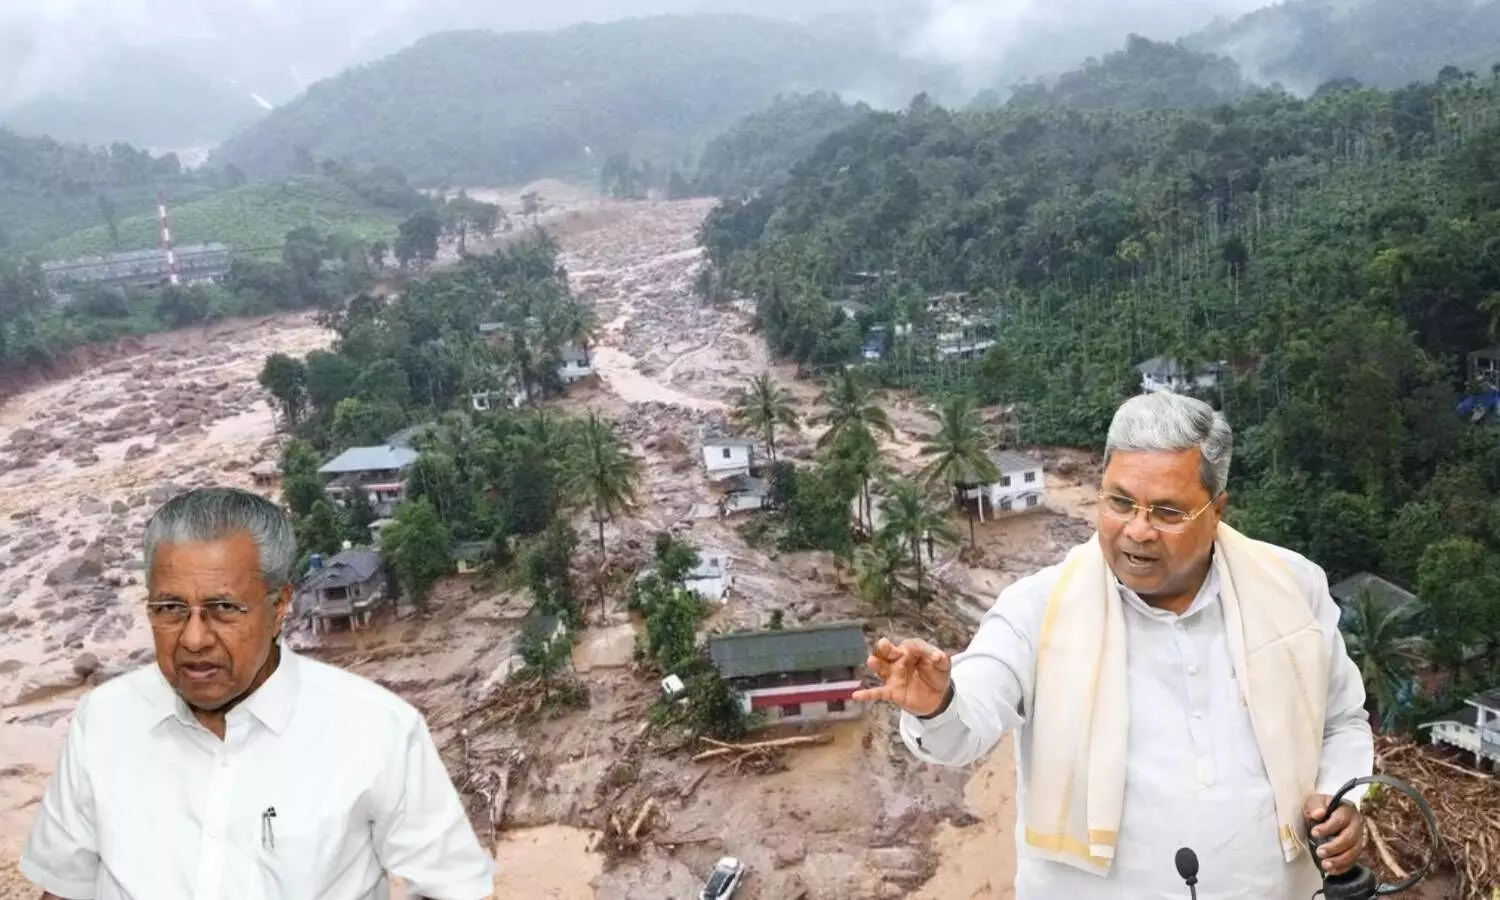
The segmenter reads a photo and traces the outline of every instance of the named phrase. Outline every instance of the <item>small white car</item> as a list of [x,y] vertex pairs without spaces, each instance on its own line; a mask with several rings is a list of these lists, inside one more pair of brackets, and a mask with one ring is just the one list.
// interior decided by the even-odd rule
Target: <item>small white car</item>
[[745,871],[744,865],[735,857],[722,857],[717,863],[713,872],[705,886],[700,892],[699,900],[729,900],[742,881]]

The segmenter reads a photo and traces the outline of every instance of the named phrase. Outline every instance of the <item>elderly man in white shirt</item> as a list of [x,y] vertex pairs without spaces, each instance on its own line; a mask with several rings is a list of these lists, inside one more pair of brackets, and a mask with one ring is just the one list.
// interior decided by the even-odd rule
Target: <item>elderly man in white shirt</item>
[[244,491],[211,487],[175,497],[157,511],[145,529],[149,619],[158,663],[115,679],[85,696],[71,721],[61,759],[42,803],[19,869],[51,898],[112,900],[360,900],[389,897],[389,874],[403,878],[411,895],[443,900],[479,900],[492,895],[494,866],[474,833],[422,717],[414,708],[369,680],[291,653],[277,639],[290,606],[297,542],[287,517],[274,503]]
[[[869,664],[884,683],[854,696],[901,706],[900,733],[914,754],[931,763],[962,767],[987,754],[1007,730],[1015,734],[1019,765],[1017,900],[1187,898],[1188,891],[1172,864],[1178,848],[1192,847],[1202,864],[1196,895],[1204,900],[1307,900],[1320,886],[1319,865],[1331,875],[1350,870],[1363,847],[1362,819],[1353,803],[1325,809],[1345,781],[1372,772],[1373,747],[1360,674],[1346,653],[1324,571],[1292,551],[1248,539],[1222,522],[1233,437],[1223,416],[1201,401],[1167,392],[1133,397],[1118,410],[1108,434],[1096,535],[1055,564],[1003,590],[966,651],[951,657],[920,640],[879,641]],[[1307,826],[1320,841],[1317,865],[1308,859]]]

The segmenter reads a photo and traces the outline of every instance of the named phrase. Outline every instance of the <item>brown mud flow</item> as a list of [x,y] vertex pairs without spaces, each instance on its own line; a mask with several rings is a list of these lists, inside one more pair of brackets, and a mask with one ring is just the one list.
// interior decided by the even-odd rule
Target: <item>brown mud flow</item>
[[[464,701],[490,682],[528,606],[523,596],[456,580],[441,585],[425,618],[408,612],[367,632],[295,638],[305,651],[383,682],[425,711],[457,783],[492,784],[493,766],[473,772],[474,760],[525,760],[514,769],[495,850],[502,867],[497,894],[548,899],[693,897],[718,856],[737,855],[751,867],[740,896],[778,900],[806,897],[1006,898],[1013,871],[1013,766],[1008,743],[974,774],[922,766],[901,747],[889,709],[869,709],[860,720],[833,726],[834,742],[790,751],[779,771],[747,775],[702,765],[637,740],[657,686],[629,669],[635,627],[622,609],[581,635],[573,661],[591,697],[589,708],[533,726],[498,725],[464,745]],[[34,896],[14,867],[73,707],[90,686],[149,659],[138,543],[144,518],[180,488],[216,483],[251,487],[250,466],[279,454],[272,415],[255,378],[271,352],[303,354],[331,341],[308,315],[293,315],[162,336],[46,383],[31,385],[0,404],[0,898]],[[752,548],[716,511],[698,459],[697,428],[724,422],[734,391],[768,369],[811,411],[819,388],[772,361],[742,312],[699,302],[691,290],[702,260],[695,238],[710,201],[608,203],[554,184],[542,225],[556,230],[575,292],[596,306],[602,330],[597,382],[578,386],[557,406],[574,411],[593,409],[617,422],[644,464],[639,507],[606,530],[617,565],[644,563],[653,531],[672,528],[701,546],[723,547],[734,562],[735,593],[703,626],[763,626],[778,609],[790,624],[867,617],[831,556]],[[1091,530],[1081,516],[1093,462],[1080,454],[1049,452],[1049,510],[980,527],[978,551],[940,553],[933,570],[946,597],[929,612],[937,628],[962,638],[1002,586],[1057,558]],[[892,396],[888,408],[897,436],[884,449],[898,471],[915,472],[921,438],[935,427],[925,404],[910,396]],[[639,854],[611,861],[595,849],[608,810],[640,810],[649,799],[655,806]],[[777,440],[788,459],[811,458],[816,428]],[[471,795],[477,829],[487,837],[483,803]]]

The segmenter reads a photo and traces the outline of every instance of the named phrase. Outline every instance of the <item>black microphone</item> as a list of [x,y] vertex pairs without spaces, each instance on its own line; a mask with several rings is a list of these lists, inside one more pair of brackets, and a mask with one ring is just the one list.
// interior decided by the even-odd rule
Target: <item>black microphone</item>
[[1198,858],[1192,849],[1184,847],[1176,851],[1174,863],[1179,876],[1183,878],[1189,888],[1191,900],[1196,900],[1196,886],[1199,867]]

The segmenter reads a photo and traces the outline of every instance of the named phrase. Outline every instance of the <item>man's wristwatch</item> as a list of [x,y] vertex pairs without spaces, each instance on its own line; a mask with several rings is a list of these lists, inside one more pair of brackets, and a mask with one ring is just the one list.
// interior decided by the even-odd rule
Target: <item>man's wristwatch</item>
[[949,707],[955,695],[955,690],[951,678],[947,686],[942,700],[938,708],[932,712],[926,715],[918,715],[917,718],[923,720],[929,720],[935,718],[945,712]]

